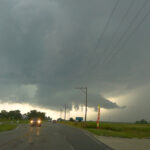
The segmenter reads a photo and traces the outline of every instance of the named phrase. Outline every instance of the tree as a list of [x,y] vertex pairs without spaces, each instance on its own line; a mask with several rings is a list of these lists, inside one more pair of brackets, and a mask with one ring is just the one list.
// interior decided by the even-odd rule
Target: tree
[[0,114],[1,118],[4,119],[8,119],[8,112],[6,110],[2,110]]
[[69,121],[74,122],[74,119],[72,118],[70,118]]
[[17,119],[15,120],[24,119],[39,118],[43,119],[41,120],[46,119],[45,113],[44,112],[40,112],[36,110],[32,110],[26,114],[22,115],[20,111],[21,110],[14,110],[7,112],[6,110],[2,110],[0,113],[0,118],[5,119]]
[[46,119],[51,121],[53,119],[49,116],[47,117],[46,118]]
[[57,121],[64,121],[64,119],[60,118],[58,118]]
[[42,120],[46,118],[45,113],[43,112],[39,112],[36,110],[31,110],[31,111],[27,113],[27,117],[28,119],[35,118],[41,118]]
[[8,118],[11,119],[22,119],[22,113],[21,115],[20,110],[15,110],[13,111],[9,111],[8,114]]
[[0,114],[1,118],[4,119],[22,119],[22,113],[21,115],[20,110],[16,110],[7,112],[6,110],[2,110]]
[[147,124],[148,122],[144,119],[143,119],[139,121],[136,121],[136,124]]

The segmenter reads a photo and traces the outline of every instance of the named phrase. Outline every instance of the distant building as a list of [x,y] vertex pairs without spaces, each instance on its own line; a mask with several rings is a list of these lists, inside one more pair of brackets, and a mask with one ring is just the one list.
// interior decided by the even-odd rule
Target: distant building
[[80,121],[79,122],[83,121],[83,117],[76,117],[76,121]]

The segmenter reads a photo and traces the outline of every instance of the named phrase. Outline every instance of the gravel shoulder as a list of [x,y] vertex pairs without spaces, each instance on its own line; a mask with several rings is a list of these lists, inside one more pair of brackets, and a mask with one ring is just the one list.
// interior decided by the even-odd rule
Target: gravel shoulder
[[137,139],[135,138],[131,139],[125,138],[111,137],[97,136],[95,135],[96,138],[102,142],[110,147],[115,150],[150,150],[150,139]]

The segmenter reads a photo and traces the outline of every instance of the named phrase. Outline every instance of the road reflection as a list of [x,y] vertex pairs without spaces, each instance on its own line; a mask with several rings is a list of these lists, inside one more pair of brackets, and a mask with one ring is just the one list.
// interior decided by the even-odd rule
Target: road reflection
[[31,126],[30,128],[30,133],[34,132],[33,131],[33,128]]
[[36,135],[39,136],[40,134],[40,127],[37,127],[36,130]]
[[42,127],[30,127],[29,129],[28,142],[29,144],[33,144],[35,141],[37,136],[40,136],[40,128]]

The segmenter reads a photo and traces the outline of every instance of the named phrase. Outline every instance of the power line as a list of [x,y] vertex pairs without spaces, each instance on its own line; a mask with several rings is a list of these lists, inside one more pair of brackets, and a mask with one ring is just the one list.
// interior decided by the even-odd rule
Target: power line
[[[136,0],[132,0],[130,4],[129,5],[129,6],[126,11],[126,12],[122,18],[121,19],[121,20],[116,29],[112,35],[111,40],[110,39],[109,43],[112,43],[115,38],[115,37],[118,33],[118,32],[122,26],[123,23],[128,15],[134,4]],[[106,47],[103,51],[104,53],[105,51],[107,52],[103,54],[105,55],[103,60],[105,60],[105,59],[109,53],[109,51],[108,51],[111,44],[110,44],[107,46]],[[90,68],[92,68],[98,65],[99,63],[99,61],[98,61]],[[101,62],[103,62],[102,60]]]
[[119,53],[130,39],[132,36],[133,34],[134,36],[134,34],[138,28],[142,25],[145,20],[150,14],[150,10],[149,10],[142,19],[137,25],[131,33],[125,40],[121,47],[116,51],[115,52],[107,62],[108,64],[114,56],[118,54],[116,53]]
[[[111,60],[112,59],[113,53],[114,51],[125,37],[127,35],[128,31],[132,26],[136,20],[143,10],[145,6],[146,6],[149,1],[150,0],[145,0],[142,6],[138,11],[134,17],[129,24],[127,28],[124,32],[120,39],[118,41],[110,52],[110,53],[109,52],[108,58],[109,56],[110,55]],[[104,62],[107,62],[109,59],[110,58],[106,59],[102,62],[102,65],[106,63]]]
[[[95,53],[97,52],[98,48],[101,43],[103,38],[104,38],[105,32],[106,32],[108,27],[109,27],[110,22],[116,10],[118,5],[119,5],[120,0],[117,0],[116,3],[115,3],[113,8],[111,12],[105,25],[103,30],[98,39],[96,45],[94,49]],[[91,59],[90,58],[87,59],[90,59],[90,60],[87,62],[91,62],[90,61],[92,58]],[[92,53],[94,53],[93,51]]]
[[[109,43],[112,43],[115,38],[116,35],[117,37],[118,32],[122,26],[122,25],[127,17],[134,4],[136,0],[132,0],[130,4],[129,5],[129,6],[126,11],[126,12],[122,18],[119,24],[118,25],[117,29],[115,30],[113,34]],[[104,49],[104,53],[106,50],[106,57],[108,53],[107,53],[109,48],[111,44],[110,44]]]
[[[100,34],[100,36],[97,41],[96,47],[94,49],[95,49],[95,54],[100,44],[101,44],[101,42],[104,36],[106,31],[107,31],[107,29],[110,23],[110,22],[119,4],[120,0],[116,0],[116,1],[113,8],[108,18],[107,22],[106,22],[104,29],[103,29],[102,33]],[[86,58],[91,60],[88,61],[88,64],[91,61],[92,58],[88,56],[88,58]],[[94,52],[92,52],[93,54]],[[89,67],[89,66],[88,66]],[[91,67],[90,67],[91,68]],[[89,69],[89,68],[88,69]]]
[[111,20],[111,19],[113,16],[120,1],[121,0],[117,0],[114,6],[108,19],[104,28],[104,29],[97,42],[96,49],[98,48],[98,45],[100,45],[105,34],[105,32],[106,32]]
[[[101,65],[105,64],[105,61],[107,64],[109,60],[109,63],[113,57],[117,54],[119,50],[117,50],[114,54],[114,51],[118,46],[124,39],[128,33],[128,31],[130,28],[134,28],[132,27],[134,23],[141,13],[149,1],[150,0],[145,0],[142,6],[137,12],[131,21],[126,29],[123,33],[119,40],[118,41],[113,48],[103,60],[104,60]],[[133,30],[130,35],[131,36],[132,36],[133,33],[134,35],[134,31],[135,33],[138,27],[139,27],[149,14],[149,11],[142,19],[138,24]],[[126,39],[123,45],[125,45],[127,41],[131,38],[130,36],[129,39]],[[93,66],[89,67],[91,66],[88,66],[88,70],[92,68],[90,67],[94,67]],[[120,28],[119,25],[118,27]]]

